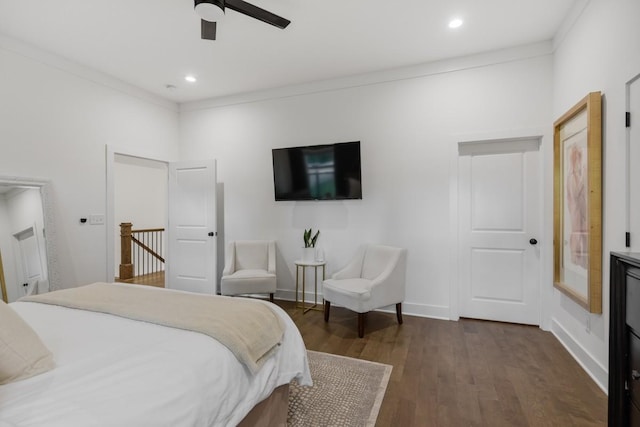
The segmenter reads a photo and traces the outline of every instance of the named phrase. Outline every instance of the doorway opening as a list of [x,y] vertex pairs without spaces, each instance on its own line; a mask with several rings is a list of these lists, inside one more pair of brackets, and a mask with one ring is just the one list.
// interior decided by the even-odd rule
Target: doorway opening
[[167,241],[165,229],[167,222],[168,166],[165,162],[121,154],[115,154],[113,165],[114,201],[114,226],[112,232],[114,236],[115,281],[165,287],[165,264]]
[[[130,224],[132,216],[142,212],[146,216],[163,214],[164,229],[166,237],[162,237],[162,256],[166,261],[164,271],[164,287],[173,289],[212,294],[216,293],[217,262],[216,173],[215,159],[193,161],[173,162],[123,150],[116,150],[107,144],[106,149],[106,164],[107,202],[106,206],[107,252],[107,282],[114,282],[120,273],[120,261],[117,256],[116,241],[121,242],[119,221],[125,221]],[[126,190],[133,197],[137,197],[134,193],[147,192],[152,187],[157,191],[156,208],[151,208],[148,202],[143,203],[140,211],[116,218],[116,205],[122,205],[117,199],[124,199],[117,183],[120,168],[123,164],[134,169],[134,174],[139,175],[143,167],[157,177],[137,192]],[[157,169],[161,171],[162,179],[158,178]],[[129,185],[130,181],[125,178],[123,185]],[[133,269],[133,265],[124,268]],[[120,243],[122,252],[124,246]],[[157,217],[154,221],[161,221]]]

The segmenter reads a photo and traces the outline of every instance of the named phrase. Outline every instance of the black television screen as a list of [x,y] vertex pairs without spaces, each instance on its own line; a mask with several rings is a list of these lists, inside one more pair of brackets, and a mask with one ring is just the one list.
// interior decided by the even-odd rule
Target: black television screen
[[328,200],[362,199],[360,141],[322,145],[272,149],[275,201]]

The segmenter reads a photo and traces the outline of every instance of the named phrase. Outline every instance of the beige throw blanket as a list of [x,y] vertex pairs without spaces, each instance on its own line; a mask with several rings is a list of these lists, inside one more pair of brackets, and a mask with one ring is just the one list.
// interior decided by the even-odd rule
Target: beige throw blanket
[[266,305],[245,299],[168,291],[154,288],[132,285],[95,283],[89,285],[21,298],[22,301],[43,303],[110,314],[122,317],[205,334],[221,342],[253,373],[257,372],[271,353],[276,350],[282,339],[284,332],[284,325],[276,313]]

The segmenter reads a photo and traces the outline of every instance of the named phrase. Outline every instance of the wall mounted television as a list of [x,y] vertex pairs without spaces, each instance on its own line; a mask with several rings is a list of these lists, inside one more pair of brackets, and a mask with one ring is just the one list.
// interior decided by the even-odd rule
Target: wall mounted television
[[360,142],[356,141],[322,145],[299,147],[272,149],[275,201],[334,200],[362,199]]

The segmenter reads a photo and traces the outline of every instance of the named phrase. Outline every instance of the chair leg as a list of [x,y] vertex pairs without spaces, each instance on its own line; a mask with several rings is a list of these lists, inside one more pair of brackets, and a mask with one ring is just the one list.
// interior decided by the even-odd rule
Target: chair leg
[[268,294],[270,295],[269,298],[270,302],[273,303],[274,301],[274,294],[272,293]]
[[358,313],[358,334],[359,338],[363,338],[364,336],[364,327],[366,316],[367,313]]
[[325,301],[324,304],[324,321],[328,323],[330,311],[330,303],[329,301]]
[[399,324],[403,324],[402,311],[402,303],[397,303],[396,305],[396,309],[397,319]]

